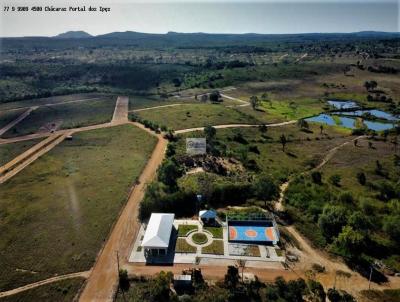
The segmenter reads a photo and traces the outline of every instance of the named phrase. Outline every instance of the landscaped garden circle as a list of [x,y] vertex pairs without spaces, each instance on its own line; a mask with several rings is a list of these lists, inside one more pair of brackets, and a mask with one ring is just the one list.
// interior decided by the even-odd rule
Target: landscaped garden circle
[[199,244],[203,244],[207,243],[208,240],[206,235],[203,233],[195,233],[194,235],[193,233],[192,239],[194,243]]

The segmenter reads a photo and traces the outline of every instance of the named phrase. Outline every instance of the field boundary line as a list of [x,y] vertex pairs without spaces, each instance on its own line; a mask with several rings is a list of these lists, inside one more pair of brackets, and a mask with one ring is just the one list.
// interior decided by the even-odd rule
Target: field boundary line
[[23,120],[28,116],[29,116],[31,112],[32,112],[38,108],[37,106],[32,106],[34,107],[31,107],[27,110],[21,114],[15,119],[0,129],[0,136],[7,132],[9,130]]
[[20,156],[19,161],[11,163],[9,166],[12,168],[8,173],[6,168],[1,172],[6,173],[0,177],[0,184],[5,182],[17,174],[25,168],[30,164],[43,155],[48,152],[63,141],[71,133],[69,132],[61,135],[57,135],[48,140],[44,140],[44,144],[42,144],[32,152],[31,150],[32,148],[25,152],[25,156]]

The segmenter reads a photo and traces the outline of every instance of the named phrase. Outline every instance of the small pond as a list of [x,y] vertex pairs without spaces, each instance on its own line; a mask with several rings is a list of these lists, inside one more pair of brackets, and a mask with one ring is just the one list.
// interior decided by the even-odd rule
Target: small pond
[[359,110],[343,112],[335,112],[332,114],[341,114],[351,116],[361,116],[364,114],[368,113],[376,118],[385,119],[389,121],[398,121],[400,118],[391,114],[380,110],[373,109],[371,110]]
[[[352,129],[356,128],[356,117],[361,117],[363,114],[368,113],[376,118],[383,119],[387,120],[387,122],[367,120],[364,119],[363,122],[368,129],[378,131],[382,131],[394,128],[395,126],[394,122],[400,121],[400,117],[391,114],[383,111],[374,109],[370,110],[366,110],[356,109],[360,107],[353,101],[329,100],[328,103],[338,109],[355,109],[354,111],[336,112],[329,114],[322,113],[322,114],[306,119],[307,121],[314,122],[322,123],[328,125],[338,125],[347,128]],[[335,115],[335,118],[332,116]]]

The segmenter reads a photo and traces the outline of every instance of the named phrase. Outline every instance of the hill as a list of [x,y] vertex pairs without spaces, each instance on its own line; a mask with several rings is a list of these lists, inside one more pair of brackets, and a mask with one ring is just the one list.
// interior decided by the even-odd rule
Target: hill
[[67,31],[67,32],[59,34],[53,38],[71,39],[88,38],[93,36],[84,31]]

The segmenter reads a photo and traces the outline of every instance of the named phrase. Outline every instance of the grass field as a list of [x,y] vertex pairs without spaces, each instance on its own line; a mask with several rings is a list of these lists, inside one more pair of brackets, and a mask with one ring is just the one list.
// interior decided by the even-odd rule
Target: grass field
[[156,138],[131,125],[113,127],[85,132],[74,135],[73,141],[65,141],[43,156],[7,182],[1,185],[0,196],[0,234],[0,291],[6,290],[49,277],[54,275],[87,270],[91,267],[96,256],[118,214],[125,202],[130,187],[141,172],[156,143]]
[[211,233],[213,237],[213,238],[222,239],[223,237],[223,228],[221,227],[204,227],[204,231],[205,230]]
[[[254,160],[262,171],[272,175],[277,179],[284,179],[291,175],[304,171],[319,162],[327,151],[349,139],[350,131],[339,127],[325,127],[322,135],[318,125],[310,123],[308,132],[304,132],[296,125],[289,125],[273,128],[269,128],[266,133],[261,132],[260,129],[254,128],[230,129],[217,129],[217,140],[222,145],[226,146],[227,156],[232,156],[240,160],[244,161]],[[182,135],[177,144],[177,155],[185,153],[185,137],[200,137],[204,136],[203,132],[195,132]],[[285,152],[282,151],[282,147],[279,138],[284,133],[288,141],[285,148]],[[234,138],[239,136],[244,138],[243,142],[239,142]],[[184,186],[190,185],[187,179]]]
[[197,103],[199,102],[194,99],[184,98],[173,98],[163,99],[156,95],[148,96],[144,96],[133,95],[129,96],[129,110],[132,110],[146,108],[150,107],[167,105],[181,103]]
[[21,154],[33,146],[41,141],[41,139],[33,139],[35,140],[30,140],[24,141],[8,144],[4,144],[0,145],[0,166],[4,165],[5,164],[20,154]]
[[198,229],[197,225],[188,225],[180,224],[178,228],[178,236],[182,237],[186,237],[188,234],[190,232]]
[[78,292],[84,281],[84,278],[75,278],[73,279],[68,279],[37,287],[14,295],[8,297],[0,298],[0,302],[30,302],[34,301],[47,302],[68,302],[72,301]]
[[14,120],[26,110],[22,109],[20,110],[7,111],[1,112],[0,110],[0,129],[8,124]]
[[192,246],[193,245],[188,244],[184,238],[178,238],[176,242],[175,251],[175,252],[180,253],[196,253],[196,247]]
[[139,112],[137,113],[140,118],[152,121],[165,126],[172,128],[176,130],[195,127],[199,127],[209,125],[213,125],[235,123],[244,123],[248,124],[259,123],[256,119],[243,113],[237,111],[231,108],[227,108],[220,104],[191,104],[189,105],[177,106],[173,107],[163,108]]
[[64,129],[73,128],[96,124],[107,122],[111,120],[115,107],[115,98],[110,97],[106,97],[100,100],[86,101],[87,102],[65,104],[49,107],[41,107],[32,112],[29,116],[8,131],[3,136],[4,138],[13,137],[39,132],[41,127],[45,127],[44,131],[49,131],[52,127],[52,123],[61,124],[59,128]]
[[[389,142],[377,141],[373,142],[373,148],[368,147],[367,141],[359,141],[357,148],[352,144],[344,147],[336,153],[335,158],[325,165],[322,171],[324,175],[324,178],[329,179],[332,175],[337,174],[341,176],[340,187],[341,190],[348,190],[354,192],[358,197],[362,196],[368,198],[372,197],[372,193],[368,186],[364,186],[359,183],[356,177],[357,172],[365,172],[368,181],[373,182],[389,179],[396,179],[398,176],[398,172],[393,164],[394,158],[394,150],[393,145]],[[375,173],[376,163],[377,158],[388,173],[387,177],[380,176]]]
[[213,242],[209,245],[201,249],[202,254],[208,254],[223,255],[224,253],[224,249],[223,240],[213,240]]

